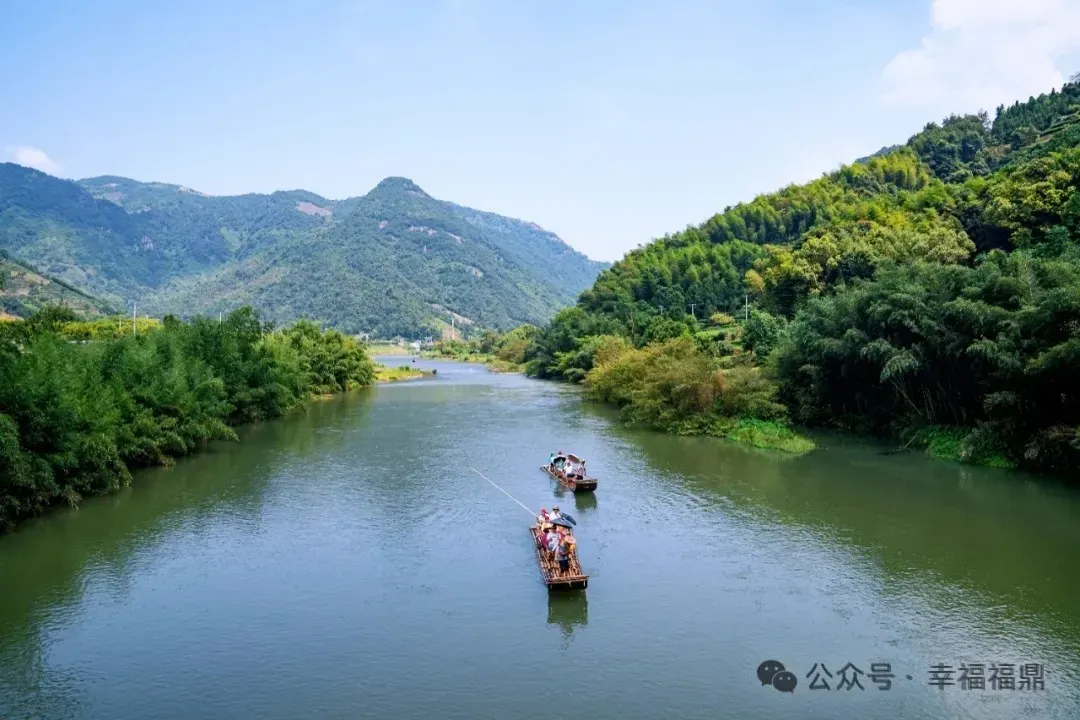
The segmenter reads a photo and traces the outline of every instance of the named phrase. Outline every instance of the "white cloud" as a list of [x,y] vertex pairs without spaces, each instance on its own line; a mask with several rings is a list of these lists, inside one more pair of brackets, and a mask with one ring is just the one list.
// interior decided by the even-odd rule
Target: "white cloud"
[[882,73],[886,88],[883,98],[889,104],[933,109],[940,112],[967,112],[982,109],[992,111],[997,105],[1027,98],[1060,86],[1067,79],[1056,63],[1061,57],[1080,49],[1080,0],[931,0],[932,31],[917,48],[903,51],[893,58]]
[[61,167],[60,164],[51,159],[45,152],[37,148],[29,146],[18,146],[8,148],[8,152],[13,161],[20,165],[36,169],[47,173],[54,174],[58,173]]

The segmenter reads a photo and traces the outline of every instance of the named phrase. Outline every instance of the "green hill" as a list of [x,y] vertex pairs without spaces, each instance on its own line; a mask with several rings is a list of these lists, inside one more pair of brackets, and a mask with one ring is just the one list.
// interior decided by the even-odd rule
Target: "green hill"
[[538,226],[434,199],[406,178],[387,178],[365,196],[335,202],[304,190],[222,197],[209,196],[181,186],[104,176],[72,183],[10,163],[0,165],[0,248],[85,291],[121,307],[134,299],[150,313],[188,315],[223,312],[250,303],[268,318],[282,323],[305,316],[350,332],[414,336],[435,333],[455,315],[457,325],[507,328],[523,322],[542,323],[568,303],[608,265],[590,260]]
[[989,464],[1021,466],[1077,474],[1080,463],[1080,81],[988,114],[953,116],[927,126],[901,146],[888,147],[809,183],[785,188],[730,207],[698,226],[664,237],[625,255],[536,336],[526,355],[530,374],[586,382],[595,396],[621,404],[630,419],[677,432],[731,433],[733,418],[780,419],[841,427],[929,446],[933,453]]
[[111,312],[108,305],[72,287],[66,283],[44,276],[28,265],[13,260],[0,251],[0,320],[12,317],[26,317],[49,305],[64,305],[81,316],[91,318],[102,316]]

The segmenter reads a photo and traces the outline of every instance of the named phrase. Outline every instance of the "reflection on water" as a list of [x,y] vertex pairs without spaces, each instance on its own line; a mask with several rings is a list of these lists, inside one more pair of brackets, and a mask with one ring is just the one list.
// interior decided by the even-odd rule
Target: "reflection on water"
[[566,591],[562,592],[552,591],[548,593],[548,609],[547,622],[560,628],[564,642],[569,643],[573,636],[576,629],[583,628],[588,625],[588,600],[587,591]]
[[587,514],[598,507],[598,497],[596,492],[589,492],[587,493],[578,493],[574,495],[575,508],[583,514]]

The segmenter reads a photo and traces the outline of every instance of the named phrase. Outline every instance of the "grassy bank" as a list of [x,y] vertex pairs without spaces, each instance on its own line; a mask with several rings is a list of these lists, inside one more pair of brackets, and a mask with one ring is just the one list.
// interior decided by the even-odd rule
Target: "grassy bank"
[[434,371],[424,370],[419,369],[406,365],[399,366],[394,368],[379,364],[375,366],[375,381],[382,383],[394,382],[415,379],[426,376],[435,375]]
[[798,434],[789,427],[780,422],[760,420],[749,418],[738,418],[728,424],[723,424],[721,437],[750,445],[758,448],[775,450],[796,454],[803,454],[816,448],[815,443],[807,438]]
[[490,371],[500,373],[524,373],[524,364],[519,362],[513,362],[488,353],[452,352],[441,348],[423,353],[424,357],[429,358],[484,365]]
[[909,436],[909,447],[916,447],[922,449],[932,457],[988,467],[1007,469],[1015,469],[1016,465],[1007,459],[998,448],[979,441],[980,436],[970,428],[939,426],[933,426],[921,429]]

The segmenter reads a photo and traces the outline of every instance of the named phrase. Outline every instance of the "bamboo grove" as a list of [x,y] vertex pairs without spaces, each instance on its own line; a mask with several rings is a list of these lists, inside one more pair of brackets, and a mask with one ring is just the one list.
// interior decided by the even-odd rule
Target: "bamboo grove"
[[82,323],[68,310],[52,306],[21,322],[0,323],[0,531],[10,529],[17,521],[57,505],[75,505],[83,497],[113,491],[129,483],[132,468],[167,464],[215,439],[236,439],[232,425],[277,417],[314,396],[371,384],[374,368],[362,345],[336,331],[326,331],[306,320],[276,332],[250,309],[241,309],[219,320],[201,318],[185,323],[168,316],[161,322],[124,323],[116,318]]
[[984,464],[1070,473],[1080,470],[1080,84],[1075,79],[1060,90],[987,114],[956,116],[929,125],[903,146],[888,148],[804,185],[788,187],[727,209],[700,226],[670,235],[628,254],[537,334],[524,356],[529,374],[584,383],[593,396],[622,406],[629,421],[671,431],[740,437],[738,427],[758,427],[750,442],[777,446],[788,423],[835,427],[892,438],[941,455]]

